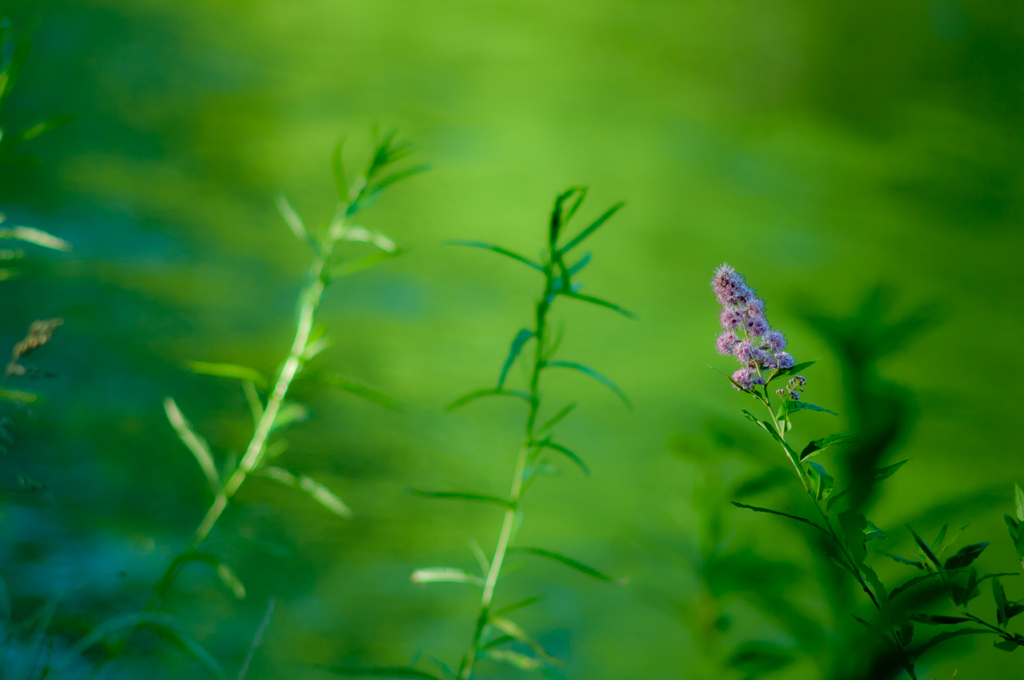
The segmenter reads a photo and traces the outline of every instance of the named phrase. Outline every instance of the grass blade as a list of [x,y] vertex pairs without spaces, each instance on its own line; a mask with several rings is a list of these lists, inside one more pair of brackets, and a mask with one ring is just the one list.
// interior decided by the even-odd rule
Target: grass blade
[[279,212],[292,232],[299,241],[305,244],[315,253],[319,254],[320,250],[320,245],[312,235],[307,232],[300,217],[288,202],[284,195],[282,194],[276,198],[276,206]]
[[462,500],[494,504],[506,509],[511,509],[512,507],[509,501],[503,498],[482,494],[467,492],[435,492],[425,491],[411,488],[406,491],[414,496],[426,498]]
[[402,254],[402,250],[397,248],[392,251],[383,250],[369,254],[360,258],[343,262],[330,270],[330,277],[333,279],[352,275],[369,268],[379,263],[393,258]]
[[567,244],[563,246],[559,249],[559,253],[563,255],[580,243],[592,234],[625,205],[624,201],[614,205]]
[[925,556],[935,567],[939,572],[943,571],[942,564],[927,544],[910,526],[906,527],[910,530],[918,546],[923,552]]
[[560,563],[583,573],[596,579],[612,583],[624,584],[625,579],[617,580],[589,566],[578,561],[555,552],[543,549],[530,547],[512,547],[508,549],[508,553],[525,554],[529,554],[546,558]]
[[452,245],[477,248],[491,251],[505,256],[522,263],[542,273],[546,272],[544,267],[532,260],[502,247],[480,242],[464,240],[450,240],[445,242],[446,245]]
[[53,250],[66,251],[70,251],[72,248],[70,244],[62,239],[47,232],[36,228],[24,226],[17,226],[13,227],[0,229],[0,239],[13,239],[22,241]]
[[559,367],[577,371],[589,376],[607,387],[615,393],[624,403],[628,409],[632,409],[632,404],[624,392],[608,378],[602,374],[580,363],[574,362],[554,360],[544,362],[544,367]]
[[181,440],[193,454],[205,476],[212,492],[216,496],[221,494],[221,483],[208,445],[205,440],[195,433],[190,424],[185,418],[171,397],[166,397],[164,401],[165,412],[170,423]]
[[514,338],[501,372],[497,386],[501,390],[507,376],[508,372],[523,348],[528,341],[534,337],[534,333],[527,329],[521,329]]
[[615,304],[596,297],[585,295],[570,291],[560,291],[559,294],[563,296],[607,308],[635,321],[638,317],[633,313]]
[[319,503],[332,512],[345,519],[351,519],[353,513],[343,501],[326,487],[320,483],[306,476],[297,476],[282,468],[274,466],[268,466],[260,470],[260,475],[290,487],[300,489],[308,494]]
[[744,504],[735,501],[731,501],[734,506],[758,512],[772,514],[789,518],[809,525],[827,534],[827,532],[821,527],[815,523],[805,518],[766,508]]
[[188,370],[199,374],[237,379],[250,382],[263,389],[267,388],[269,383],[265,376],[258,370],[251,368],[234,364],[192,361],[187,364]]
[[344,138],[337,143],[334,149],[332,156],[332,172],[339,202],[347,203],[349,199],[348,194],[348,184],[345,176],[343,160],[343,154]]
[[526,392],[519,390],[511,390],[500,388],[487,388],[485,389],[477,390],[455,400],[446,407],[446,411],[453,411],[477,399],[489,396],[512,396],[523,400],[530,403],[530,395]]
[[577,402],[571,402],[540,427],[538,431],[542,433],[548,431],[573,411],[577,407]]
[[465,573],[463,570],[455,568],[426,568],[417,570],[411,575],[410,580],[414,583],[418,584],[433,583],[464,583],[474,585],[481,587],[485,585],[483,578]]

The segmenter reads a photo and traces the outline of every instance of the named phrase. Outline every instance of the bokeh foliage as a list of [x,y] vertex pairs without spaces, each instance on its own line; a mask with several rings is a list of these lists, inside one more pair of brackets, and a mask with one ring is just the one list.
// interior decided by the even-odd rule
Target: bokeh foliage
[[[591,479],[558,479],[559,493],[530,498],[524,541],[552,545],[630,579],[631,587],[611,590],[553,570],[509,574],[516,587],[548,592],[528,624],[575,677],[716,678],[714,651],[682,620],[705,589],[690,553],[701,522],[721,509],[722,498],[703,492],[696,465],[671,455],[670,437],[707,437],[713,446],[768,452],[732,415],[746,406],[705,363],[714,363],[715,305],[706,287],[712,266],[727,259],[756,281],[801,358],[817,358],[813,402],[837,405],[843,422],[854,418],[859,379],[833,331],[858,327],[878,373],[908,411],[891,444],[910,461],[872,506],[873,521],[934,534],[945,521],[969,523],[963,542],[994,541],[979,562],[997,572],[1016,562],[1002,523],[1010,480],[1024,481],[1017,428],[1021,291],[1024,10],[1013,2],[528,2],[65,2],[5,2],[17,28],[39,23],[22,79],[4,104],[2,128],[19,130],[56,115],[76,120],[21,146],[40,163],[0,167],[0,204],[8,219],[42,228],[74,244],[73,252],[28,257],[0,292],[1,346],[12,347],[33,320],[60,317],[66,322],[38,359],[60,376],[34,387],[47,401],[11,418],[14,442],[2,466],[45,484],[50,494],[9,498],[3,510],[0,566],[18,617],[59,595],[53,633],[75,640],[105,617],[135,609],[200,518],[207,486],[163,417],[162,398],[171,393],[219,452],[238,451],[247,441],[244,398],[233,385],[184,370],[188,360],[231,361],[272,373],[287,344],[306,254],[281,224],[272,199],[283,190],[310,222],[327,224],[333,210],[330,151],[347,132],[358,156],[361,133],[377,121],[400,127],[435,168],[372,208],[372,221],[411,252],[341,286],[321,312],[337,342],[320,361],[401,400],[396,413],[313,384],[295,387],[314,417],[291,433],[290,467],[338,490],[356,514],[350,523],[253,481],[215,536],[249,591],[240,603],[204,570],[187,571],[172,608],[229,668],[239,665],[270,595],[279,603],[251,677],[321,677],[311,665],[409,660],[421,649],[456,658],[472,628],[473,604],[408,582],[417,565],[458,563],[467,532],[485,542],[492,525],[456,506],[424,512],[405,486],[504,489],[520,422],[499,404],[444,416],[443,405],[495,375],[534,289],[521,271],[440,247],[450,237],[499,243],[531,255],[556,189],[587,182],[596,202],[629,199],[615,226],[592,237],[596,261],[584,292],[628,303],[641,321],[626,325],[597,309],[564,309],[566,323],[590,332],[566,336],[565,352],[614,376],[636,404],[632,414],[583,376],[552,397],[583,396],[565,434],[590,453]],[[821,579],[800,537],[725,509],[722,532],[749,551],[737,567],[774,562],[781,579]],[[928,305],[899,352],[871,356],[877,337],[850,318],[879,281],[891,290],[890,323]],[[927,671],[939,679],[967,667],[980,676],[1007,677],[1021,660],[967,639]],[[121,668],[125,674],[175,677],[189,660],[145,638]],[[738,595],[727,601],[733,643],[777,630]],[[788,594],[802,616],[828,620],[820,589]],[[814,666],[801,661],[777,677],[816,678]]]

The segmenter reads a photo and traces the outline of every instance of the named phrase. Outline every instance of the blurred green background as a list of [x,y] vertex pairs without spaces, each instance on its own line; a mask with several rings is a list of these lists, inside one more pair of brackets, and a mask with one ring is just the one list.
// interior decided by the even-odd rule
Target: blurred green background
[[[3,111],[5,130],[65,112],[77,120],[25,146],[40,162],[0,169],[0,207],[10,221],[46,229],[74,244],[71,254],[30,251],[21,277],[0,287],[0,347],[11,347],[35,318],[64,317],[66,324],[34,361],[59,377],[20,385],[48,395],[30,414],[10,411],[15,443],[1,461],[7,489],[20,472],[48,487],[49,493],[9,493],[0,524],[0,567],[19,617],[53,596],[62,597],[52,631],[61,639],[75,640],[107,616],[139,609],[168,558],[186,542],[210,500],[202,475],[163,417],[162,399],[171,394],[220,455],[245,448],[251,420],[237,384],[184,371],[188,360],[235,362],[272,373],[289,346],[294,302],[308,258],[273,207],[280,191],[312,225],[326,223],[334,208],[329,152],[342,135],[352,140],[345,159],[361,162],[372,124],[398,128],[433,170],[395,187],[363,218],[410,253],[329,289],[321,319],[337,343],[314,364],[366,381],[404,404],[398,413],[310,383],[297,383],[294,394],[314,415],[291,432],[284,464],[333,488],[356,512],[352,522],[331,515],[302,495],[254,478],[216,530],[210,547],[234,565],[250,594],[237,602],[202,565],[188,568],[167,605],[228,668],[237,668],[271,595],[279,605],[250,677],[322,678],[314,664],[405,664],[421,650],[455,663],[470,640],[476,593],[456,585],[414,586],[408,576],[418,566],[473,566],[470,537],[491,551],[501,519],[497,509],[411,498],[407,486],[505,491],[521,429],[521,408],[498,400],[445,415],[442,407],[458,395],[494,382],[514,332],[527,323],[539,284],[529,270],[491,254],[441,246],[451,237],[494,242],[532,255],[541,248],[552,198],[569,184],[591,186],[585,218],[624,198],[629,205],[587,243],[595,260],[581,276],[585,290],[636,311],[639,322],[568,302],[555,310],[568,326],[562,355],[604,371],[634,399],[633,413],[586,377],[553,376],[547,394],[582,400],[562,436],[594,469],[588,480],[573,469],[537,485],[525,502],[524,543],[554,548],[630,581],[624,588],[593,582],[556,565],[526,561],[503,582],[499,602],[545,592],[545,601],[520,619],[577,678],[731,678],[687,621],[703,591],[695,564],[702,516],[723,509],[698,503],[707,470],[678,441],[709,441],[708,423],[770,453],[738,411],[751,406],[714,371],[733,368],[713,351],[717,306],[707,286],[714,266],[728,260],[757,288],[798,360],[819,358],[806,396],[845,414],[841,362],[806,318],[814,312],[846,319],[879,283],[891,290],[894,319],[924,304],[931,310],[918,338],[883,361],[879,371],[912,392],[917,418],[890,459],[913,459],[887,486],[871,519],[891,532],[887,550],[908,545],[904,521],[926,532],[970,522],[963,542],[993,541],[980,563],[989,571],[1012,571],[1017,563],[1000,517],[1012,507],[1012,481],[1024,482],[1020,437],[1024,186],[1024,5],[1008,1],[909,0],[905,2],[691,1],[354,2],[53,0],[3,3],[19,29],[38,23],[30,62]],[[1022,661],[979,638],[926,657],[921,678],[1015,678]],[[806,548],[789,526],[727,510],[727,541],[775,559],[807,562]],[[180,653],[143,636],[105,676],[162,678],[200,672]],[[736,600],[723,644],[783,635]],[[796,592],[814,617],[818,574],[804,571]],[[771,678],[816,678],[822,670],[803,657]],[[842,430],[809,418],[805,437]],[[947,519],[921,513],[939,503],[952,503]],[[481,677],[518,677],[492,664]]]

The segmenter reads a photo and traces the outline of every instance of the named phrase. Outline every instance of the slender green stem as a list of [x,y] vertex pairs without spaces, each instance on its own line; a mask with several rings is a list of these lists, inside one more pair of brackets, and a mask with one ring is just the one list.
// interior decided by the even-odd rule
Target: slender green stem
[[536,306],[534,335],[535,341],[534,358],[529,383],[529,410],[525,425],[524,441],[519,450],[509,496],[509,507],[505,512],[498,540],[485,583],[472,642],[468,655],[463,661],[459,674],[460,680],[470,680],[473,676],[476,660],[483,644],[494,594],[507,551],[512,542],[519,501],[524,490],[523,479],[527,462],[533,459],[532,453],[536,448],[534,437],[540,401],[540,377],[545,365],[545,338],[547,330],[547,317],[554,291],[554,270],[556,258],[553,246],[549,254],[551,259],[545,264],[546,283],[543,296]]

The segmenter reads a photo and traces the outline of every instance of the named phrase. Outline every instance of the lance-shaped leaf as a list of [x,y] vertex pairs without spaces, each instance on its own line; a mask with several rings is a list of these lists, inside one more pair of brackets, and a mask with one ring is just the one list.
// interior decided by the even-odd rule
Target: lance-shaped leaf
[[1017,518],[1019,522],[1024,522],[1024,492],[1018,484],[1014,484],[1016,512]]
[[631,319],[637,319],[637,316],[633,313],[620,306],[605,300],[595,297],[581,294],[571,290],[566,290],[558,292],[562,296],[603,307],[609,309],[625,316]]
[[899,563],[914,567],[920,570],[924,570],[925,566],[918,560],[911,560],[895,554],[883,551],[877,551],[880,553]]
[[416,570],[409,579],[414,583],[418,584],[433,583],[465,583],[483,587],[485,583],[482,578],[465,573],[463,570],[456,568],[426,568]]
[[737,507],[751,510],[757,512],[766,513],[780,516],[795,520],[813,527],[818,530],[827,534],[824,529],[812,521],[802,517],[766,508],[740,503],[732,500],[732,504]]
[[510,665],[521,670],[528,672],[537,670],[541,666],[542,662],[537,658],[528,656],[508,649],[490,649],[482,654],[487,658]]
[[938,571],[942,571],[943,568],[941,563],[928,545],[909,525],[908,528],[911,532],[918,547],[922,550],[923,554],[928,560]]
[[788,369],[781,369],[774,372],[766,382],[769,384],[777,379],[783,378],[798,374],[816,363],[816,361],[809,361],[805,362],[799,363]]
[[564,407],[538,429],[539,434],[550,430],[576,408],[578,402],[573,402]]
[[344,138],[335,146],[332,156],[332,173],[339,201],[343,203],[347,203],[349,199],[348,192],[348,185],[344,170],[343,157]]
[[946,570],[958,569],[966,567],[973,563],[988,546],[989,542],[983,542],[972,544],[964,547],[951,557],[947,559],[944,566]]
[[361,397],[367,400],[390,409],[397,410],[398,406],[397,401],[385,394],[349,378],[328,371],[315,371],[308,373],[303,373],[303,377],[315,380],[339,390]]
[[383,252],[391,254],[397,254],[398,248],[394,242],[379,232],[370,230],[364,227],[356,226],[346,228],[342,228],[340,223],[338,223],[338,232],[336,236],[339,240],[353,242],[364,242],[375,246]]
[[76,119],[76,116],[64,114],[52,117],[35,124],[16,133],[7,134],[3,136],[2,141],[3,146],[7,148],[12,148],[24,143],[71,122]]
[[496,616],[504,616],[514,611],[525,608],[544,599],[544,596],[538,595],[518,601],[494,610],[493,613]]
[[787,400],[784,402],[786,405],[786,412],[791,413],[806,410],[829,413],[833,415],[839,415],[828,409],[821,407],[802,401]]
[[588,251],[574,264],[568,267],[568,272],[570,276],[575,275],[589,264],[592,258],[592,254]]
[[802,461],[810,457],[817,455],[822,451],[830,447],[851,441],[854,437],[849,433],[841,433],[827,436],[823,438],[811,441],[800,453],[800,460]]
[[830,494],[834,486],[834,479],[827,472],[824,467],[817,463],[810,461],[807,473],[815,489],[816,500],[825,500]]
[[402,249],[396,249],[392,251],[379,250],[359,258],[342,262],[331,268],[330,275],[331,279],[349,276],[369,268],[379,263],[396,257],[402,254]]
[[1024,567],[1024,523],[1019,522],[1009,515],[1004,513],[1004,519],[1006,523],[1012,540],[1013,540],[1018,556],[1022,558],[1022,567]]
[[305,244],[316,254],[320,254],[320,245],[314,237],[308,233],[300,217],[287,201],[282,193],[276,199],[276,207],[290,229],[299,241]]
[[914,653],[915,658],[918,658],[926,652],[941,643],[953,638],[965,635],[982,634],[991,634],[992,630],[980,628],[963,628],[953,631],[948,631],[938,634],[916,649]]
[[573,362],[557,360],[544,361],[543,367],[553,367],[564,368],[580,372],[596,380],[607,387],[612,391],[622,400],[626,407],[631,409],[632,405],[629,399],[623,391],[609,379],[605,376],[597,371],[577,362]]
[[0,73],[0,105],[1,107],[18,79],[29,55],[31,41],[29,35],[23,34],[14,41],[14,47],[5,67]]
[[539,548],[529,547],[513,547],[508,549],[509,554],[529,554],[546,558],[555,561],[574,569],[594,578],[611,583],[624,584],[627,579],[621,579],[617,580],[589,566],[578,561],[555,552]]
[[100,624],[68,649],[66,653],[69,658],[77,657],[95,645],[101,642],[109,635],[118,631],[140,627],[150,628],[161,637],[183,650],[202,664],[214,677],[225,678],[223,671],[213,657],[184,631],[170,615],[158,612],[141,612],[115,616]]
[[491,616],[488,621],[496,628],[507,634],[514,639],[527,645],[539,658],[548,663],[554,665],[560,665],[563,663],[560,659],[550,656],[540,644],[528,635],[515,623],[509,619],[497,616]]
[[492,396],[509,396],[518,398],[530,403],[531,399],[529,393],[519,390],[512,390],[501,388],[488,388],[474,391],[455,400],[446,407],[446,411],[453,411],[477,399]]
[[469,492],[449,491],[438,492],[421,490],[410,488],[406,492],[418,497],[440,499],[462,500],[494,504],[507,509],[513,509],[512,503],[506,499],[494,496]]
[[583,471],[586,476],[590,476],[590,472],[589,468],[581,458],[569,449],[557,443],[545,440],[538,445],[543,448],[547,448],[561,453],[567,457],[579,467]]
[[452,245],[477,248],[491,251],[510,258],[526,265],[542,273],[546,272],[544,267],[538,263],[524,256],[502,247],[481,242],[462,240],[451,240],[444,243],[447,245]]
[[231,378],[250,382],[263,389],[268,388],[268,381],[260,371],[249,367],[226,363],[219,363],[192,361],[186,365],[189,370],[195,373],[213,376]]
[[284,403],[275,415],[271,428],[271,432],[284,428],[294,423],[306,421],[311,415],[308,408],[300,404],[294,403]]
[[181,440],[193,454],[204,474],[214,496],[218,496],[221,492],[221,484],[213,458],[208,445],[205,440],[195,433],[191,425],[185,418],[171,397],[166,397],[164,401],[165,412],[170,423]]
[[521,329],[515,337],[512,343],[508,354],[502,368],[497,385],[498,389],[502,388],[509,371],[525,345],[529,340],[535,336],[533,331],[526,329]]
[[285,469],[274,466],[268,466],[260,469],[260,475],[290,487],[299,489],[307,493],[315,500],[329,510],[341,517],[348,519],[352,517],[352,511],[341,499],[322,484],[304,475],[295,475]]
[[571,250],[592,234],[625,205],[624,201],[614,205],[570,241],[559,249],[559,254],[563,255]]
[[4,228],[0,229],[0,239],[13,239],[34,244],[42,247],[54,250],[67,251],[71,251],[71,245],[62,239],[42,230],[36,228],[24,226],[16,226],[11,228]]
[[966,617],[924,614],[911,615],[912,620],[922,623],[933,625],[953,625],[972,621],[972,619]]

